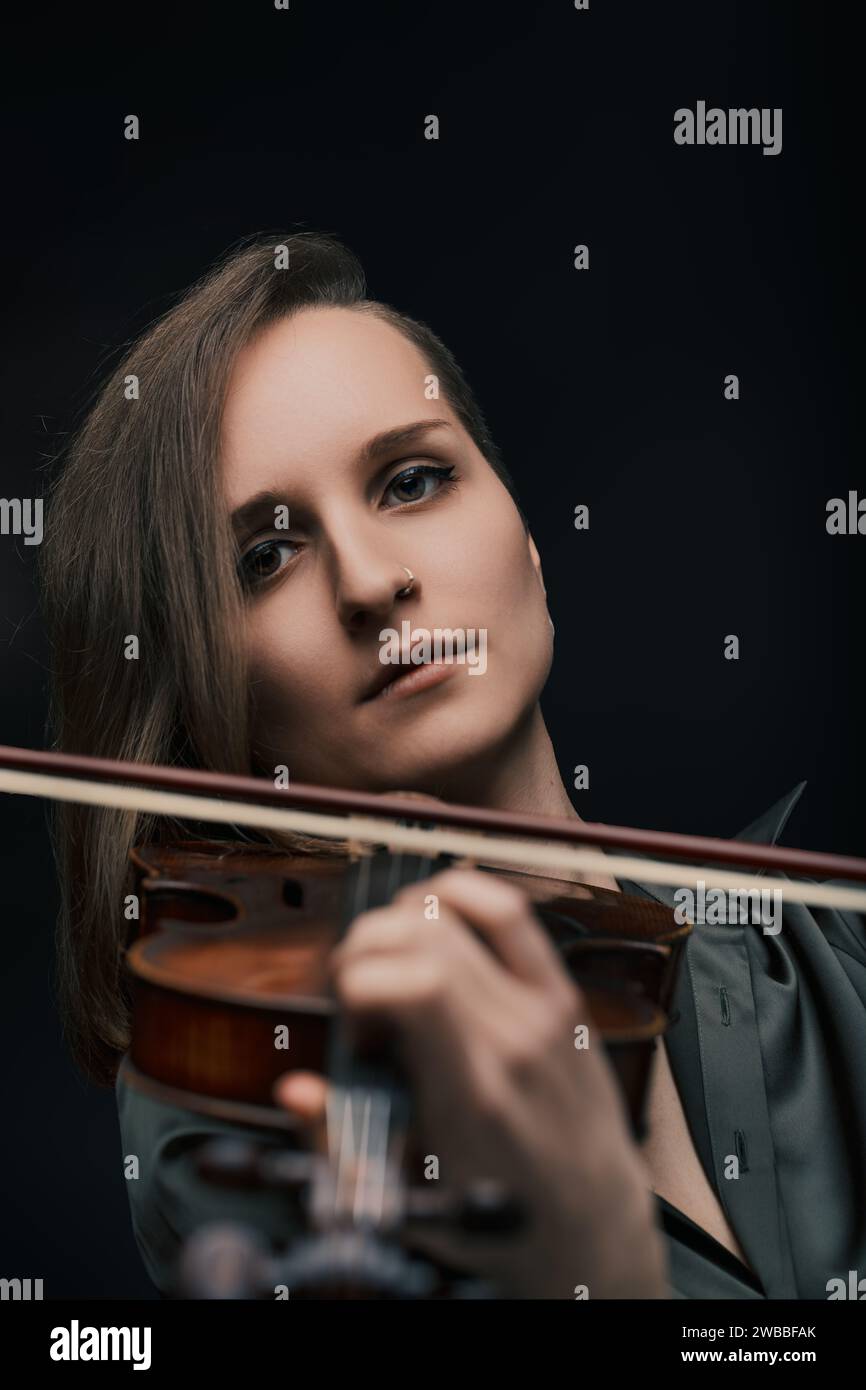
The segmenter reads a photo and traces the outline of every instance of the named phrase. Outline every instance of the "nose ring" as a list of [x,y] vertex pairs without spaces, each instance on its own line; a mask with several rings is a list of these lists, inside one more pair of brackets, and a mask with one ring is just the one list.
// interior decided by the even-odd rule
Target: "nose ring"
[[408,597],[412,592],[415,581],[415,577],[409,568],[405,566],[400,566],[408,576],[408,584],[397,591],[397,597]]

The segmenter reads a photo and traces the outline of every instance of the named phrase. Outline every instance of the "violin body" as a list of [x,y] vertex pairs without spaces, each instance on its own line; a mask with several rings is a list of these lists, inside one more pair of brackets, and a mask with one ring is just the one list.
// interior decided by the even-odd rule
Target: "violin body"
[[[336,1005],[328,989],[328,958],[343,929],[341,914],[350,859],[251,852],[214,841],[181,841],[135,848],[131,855],[134,888],[139,900],[139,934],[126,955],[133,982],[133,1027],[127,1074],[132,1083],[169,1102],[238,1123],[290,1130],[294,1122],[271,1099],[275,1078],[293,1069],[326,1072],[328,1040]],[[663,1034],[682,949],[692,927],[678,923],[670,909],[647,899],[509,870],[495,871],[521,884],[560,952],[566,969],[584,990],[591,1018],[599,1029],[621,1087],[636,1139],[644,1133],[644,1107],[655,1041]]]

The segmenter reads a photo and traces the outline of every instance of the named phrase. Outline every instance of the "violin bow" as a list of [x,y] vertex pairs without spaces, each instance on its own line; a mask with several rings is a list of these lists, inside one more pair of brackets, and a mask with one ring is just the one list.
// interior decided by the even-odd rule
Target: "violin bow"
[[562,817],[531,816],[392,794],[377,794],[300,784],[279,787],[261,778],[0,745],[0,791],[103,807],[367,844],[385,845],[391,850],[425,854],[443,852],[485,863],[555,872],[598,874],[676,888],[702,883],[707,890],[778,891],[785,901],[866,913],[866,887],[767,876],[767,871],[847,880],[866,885],[866,859],[821,852],[588,822]]

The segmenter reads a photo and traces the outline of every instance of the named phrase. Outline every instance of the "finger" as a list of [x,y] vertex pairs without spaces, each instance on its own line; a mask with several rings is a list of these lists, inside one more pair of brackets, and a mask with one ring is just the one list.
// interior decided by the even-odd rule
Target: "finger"
[[323,1154],[328,1151],[327,1101],[330,1088],[326,1079],[316,1073],[297,1071],[281,1075],[274,1084],[272,1091],[275,1101],[299,1121],[307,1144],[313,1152]]
[[431,957],[402,957],[383,952],[346,959],[342,964],[335,981],[337,993],[343,1006],[352,1014],[379,1014],[414,1028],[424,1027],[423,1015],[445,992],[441,963]]
[[427,954],[460,959],[461,969],[490,974],[492,965],[498,975],[502,973],[499,964],[476,934],[468,929],[460,914],[445,904],[437,902],[433,918],[426,912],[428,880],[416,890],[402,890],[388,906],[368,911],[355,918],[344,938],[330,953],[328,964],[332,976],[336,976],[349,963],[375,955],[409,958],[414,955]]
[[[456,971],[453,962],[434,952],[395,956],[383,952],[346,961],[335,980],[336,992],[351,1021],[363,1030],[382,1020],[395,1031],[399,1054],[419,1081],[422,1076],[451,1074],[454,1085],[465,1062],[466,1047],[474,1043],[476,1049],[491,1030],[491,1011],[495,1017],[509,1007],[508,997],[499,998],[500,986],[496,971],[507,984],[507,978],[490,958],[485,963],[483,949],[476,946],[482,968],[488,973],[477,980],[469,978],[471,969]],[[491,1009],[491,987],[498,1007]]]
[[428,880],[422,885],[426,892],[433,893],[472,926],[509,970],[528,982],[549,987],[564,983],[567,977],[555,949],[535,915],[529,898],[522,890],[490,874],[476,870],[448,869]]
[[[396,969],[411,968],[440,970],[446,978],[449,992],[471,997],[477,1010],[486,999],[509,1012],[510,993],[514,988],[514,978],[459,914],[444,903],[437,904],[436,920],[423,920],[420,909],[429,880],[421,888],[422,897],[401,893],[391,906],[364,914],[356,919],[341,945],[332,952],[328,963],[331,976],[337,986],[341,976],[349,967],[374,959],[393,964]],[[395,1002],[407,1002],[401,990]]]
[[315,1073],[309,1072],[297,1071],[283,1074],[274,1082],[273,1095],[276,1102],[303,1122],[313,1125],[324,1120],[326,1111],[328,1084],[325,1078]]
[[366,911],[355,917],[345,935],[330,954],[334,965],[348,958],[373,951],[401,951],[411,947],[419,938],[420,929],[424,922],[423,917],[414,904],[407,902],[402,896],[388,905]]

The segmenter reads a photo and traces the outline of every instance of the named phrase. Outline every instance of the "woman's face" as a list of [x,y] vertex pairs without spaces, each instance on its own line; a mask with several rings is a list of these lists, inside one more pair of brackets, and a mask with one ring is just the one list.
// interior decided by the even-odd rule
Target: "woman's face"
[[[550,667],[551,636],[537,554],[511,499],[445,400],[425,398],[431,368],[417,349],[394,328],[370,313],[318,307],[272,324],[242,351],[230,380],[224,417],[222,489],[235,525],[247,595],[247,652],[254,698],[253,759],[265,772],[285,763],[292,780],[372,790],[412,789],[447,797],[492,775],[526,731]],[[404,621],[429,633],[434,657],[436,630],[464,630],[469,660],[461,663],[459,639],[432,679],[413,677],[371,695],[397,668],[379,661],[387,628],[402,636]],[[374,437],[412,425],[417,431],[374,449]],[[407,567],[416,578],[410,595],[399,594],[408,584]]]

